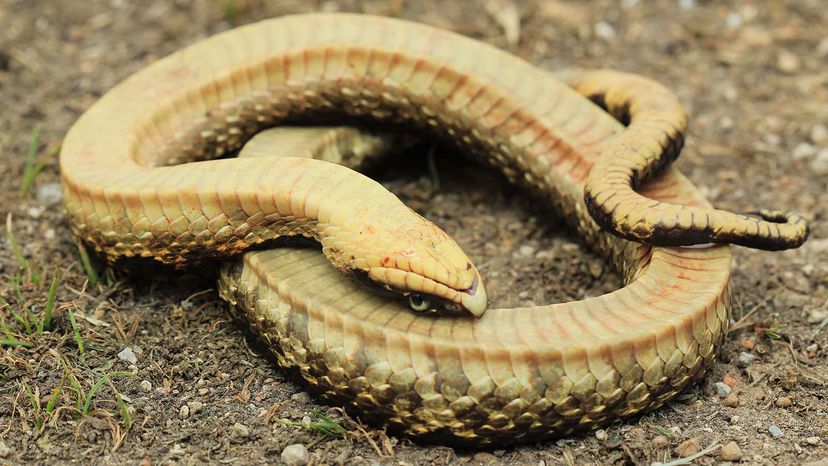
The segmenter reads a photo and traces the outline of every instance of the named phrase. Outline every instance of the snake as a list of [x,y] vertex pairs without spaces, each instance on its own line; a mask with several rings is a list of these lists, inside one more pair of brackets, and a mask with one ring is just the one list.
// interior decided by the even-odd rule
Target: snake
[[[668,89],[645,77],[608,70],[549,73],[497,48],[448,31],[398,19],[338,13],[277,17],[240,27],[201,40],[147,66],[105,93],[71,127],[62,144],[60,163],[65,210],[72,233],[113,265],[140,258],[182,268],[220,259],[219,292],[240,322],[287,368],[323,399],[342,405],[363,418],[422,441],[480,447],[539,441],[609,424],[661,406],[704,375],[713,364],[729,327],[732,244],[774,250],[799,246],[809,235],[801,215],[764,210],[741,215],[713,208],[694,185],[671,165],[683,144],[688,119],[680,102]],[[408,134],[440,140],[500,170],[507,179],[528,189],[564,217],[577,238],[619,270],[625,286],[608,294],[576,301],[510,309],[489,309],[480,271],[450,236],[357,170],[384,153],[404,147]],[[291,238],[314,242],[315,249],[281,243]]]

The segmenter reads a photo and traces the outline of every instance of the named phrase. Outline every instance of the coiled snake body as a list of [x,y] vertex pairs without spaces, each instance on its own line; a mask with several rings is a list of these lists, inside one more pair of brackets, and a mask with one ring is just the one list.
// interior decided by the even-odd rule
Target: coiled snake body
[[[493,47],[434,28],[386,18],[336,14],[285,17],[242,27],[194,44],[140,71],[106,94],[78,120],[66,137],[60,157],[66,206],[73,233],[112,260],[140,255],[180,266],[208,257],[226,257],[277,237],[299,235],[319,240],[323,251],[283,248],[247,253],[222,265],[220,293],[285,367],[295,368],[317,391],[399,431],[439,442],[478,445],[526,442],[597,426],[661,405],[699,377],[712,363],[728,326],[731,250],[726,244],[701,248],[655,247],[730,242],[775,249],[799,245],[808,234],[802,219],[792,214],[762,213],[759,218],[715,211],[683,176],[669,166],[681,146],[686,119],[679,103],[667,90],[643,78],[614,72],[569,73],[555,77]],[[255,139],[236,160],[215,159],[237,150],[258,130],[294,120],[325,120],[338,116],[374,121],[441,137],[497,166],[511,179],[538,192],[563,213],[579,236],[621,271],[627,285],[613,293],[580,301],[527,308],[485,310],[485,290],[476,269],[451,238],[374,183],[339,165],[297,157],[312,156],[355,167],[395,143],[393,139],[348,129],[279,129],[269,144]],[[371,293],[350,278],[392,292]],[[626,128],[584,95],[629,124]],[[445,310],[449,315],[419,315],[418,311]],[[260,158],[262,152],[296,157]],[[408,296],[410,309],[398,297]]]

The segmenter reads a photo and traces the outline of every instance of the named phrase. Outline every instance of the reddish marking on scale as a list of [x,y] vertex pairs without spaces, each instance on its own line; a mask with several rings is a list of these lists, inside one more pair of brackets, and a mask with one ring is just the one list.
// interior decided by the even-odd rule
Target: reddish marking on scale
[[389,262],[390,264],[391,258],[388,256],[384,256],[381,260],[381,265],[384,266],[388,266]]

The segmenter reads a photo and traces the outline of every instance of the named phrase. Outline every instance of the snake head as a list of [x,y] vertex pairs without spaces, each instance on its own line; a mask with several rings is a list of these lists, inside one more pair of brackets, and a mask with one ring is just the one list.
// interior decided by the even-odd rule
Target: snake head
[[[420,314],[470,314],[476,317],[481,317],[487,307],[487,296],[479,272],[456,242],[442,230],[431,222],[409,210],[409,214],[401,218],[393,213],[377,222],[369,222],[363,217],[355,228],[347,234],[342,231],[337,232],[340,240],[334,241],[322,238],[323,251],[337,268],[366,284],[386,290],[405,299],[412,310]],[[346,236],[351,240],[341,240]]]

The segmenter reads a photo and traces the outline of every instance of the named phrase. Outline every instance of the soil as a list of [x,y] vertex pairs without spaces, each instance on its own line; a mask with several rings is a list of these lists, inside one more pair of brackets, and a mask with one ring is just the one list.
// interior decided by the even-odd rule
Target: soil
[[[133,1],[7,0],[0,4],[0,184],[0,214],[9,221],[0,246],[0,343],[0,464],[55,463],[108,464],[279,463],[286,445],[303,444],[313,464],[664,464],[712,446],[696,463],[817,464],[828,456],[828,182],[828,12],[822,0],[758,1],[496,1],[323,1],[207,0]],[[145,65],[191,42],[234,26],[272,16],[313,10],[366,12],[406,18],[454,30],[502,47],[545,68],[610,67],[654,77],[675,91],[691,113],[691,131],[679,167],[720,207],[741,211],[765,206],[802,212],[811,220],[812,237],[801,249],[778,253],[735,249],[733,327],[715,367],[704,381],[661,409],[607,428],[545,443],[478,452],[413,443],[315,401],[248,342],[214,292],[211,274],[133,276],[92,263],[100,282],[91,281],[69,232],[54,191],[59,178],[57,147],[73,121],[107,89]],[[437,147],[436,170],[430,171],[424,157],[405,158],[376,173],[383,182],[413,207],[452,233],[482,269],[494,305],[540,304],[600,294],[619,287],[621,279],[571,237],[543,204],[511,187],[497,174]],[[20,193],[27,152],[36,127],[43,128],[33,148],[44,168],[27,194]],[[57,272],[53,321],[38,333],[51,284]]]

